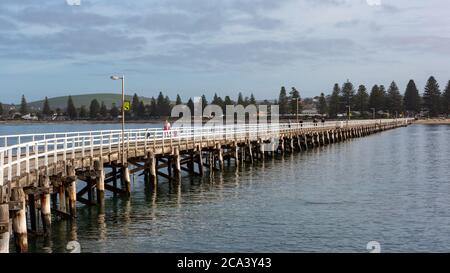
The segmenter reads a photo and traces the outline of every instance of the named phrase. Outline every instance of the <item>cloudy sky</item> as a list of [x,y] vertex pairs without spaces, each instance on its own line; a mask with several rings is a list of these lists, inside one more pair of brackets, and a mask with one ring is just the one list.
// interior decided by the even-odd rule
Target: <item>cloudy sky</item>
[[0,0],[0,75],[2,82],[0,89],[0,101],[5,103],[18,102],[22,93],[30,100],[39,99],[45,96],[101,92],[119,92],[119,83],[109,80],[110,74],[123,73],[127,78],[127,90],[151,97],[161,90],[172,96],[180,93],[183,99],[205,93],[209,96],[215,93],[234,96],[240,91],[248,94],[253,91],[257,98],[275,98],[281,86],[296,86],[303,96],[314,96],[321,92],[330,93],[334,82],[342,83],[348,78],[355,84],[388,84],[395,79],[402,90],[409,79],[414,78],[421,90],[430,75],[434,75],[443,87],[450,78],[450,21],[448,0],[380,0],[353,0],[137,0],[133,1],[115,0],[82,0],[79,6],[67,5],[78,0]]

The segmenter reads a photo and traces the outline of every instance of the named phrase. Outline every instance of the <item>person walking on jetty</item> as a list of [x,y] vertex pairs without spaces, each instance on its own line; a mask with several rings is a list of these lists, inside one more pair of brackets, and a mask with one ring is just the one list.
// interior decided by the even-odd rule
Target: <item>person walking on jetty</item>
[[163,130],[164,136],[170,136],[171,125],[169,121],[168,120],[167,118],[164,123]]

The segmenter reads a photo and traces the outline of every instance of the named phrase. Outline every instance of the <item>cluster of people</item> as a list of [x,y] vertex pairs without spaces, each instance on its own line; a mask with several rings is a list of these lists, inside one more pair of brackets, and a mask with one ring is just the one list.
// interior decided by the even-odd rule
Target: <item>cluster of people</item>
[[[315,117],[314,116],[313,122],[314,126],[317,126],[318,124],[318,119]],[[323,116],[321,119],[322,126],[326,125],[325,124],[325,119]],[[300,127],[303,127],[303,121],[301,118],[299,121]],[[289,128],[291,128],[291,120],[289,120],[288,125]]]
[[[318,125],[318,121],[316,117],[313,119],[314,126],[317,126]],[[324,126],[325,122],[325,118],[323,116],[321,119],[322,126]]]

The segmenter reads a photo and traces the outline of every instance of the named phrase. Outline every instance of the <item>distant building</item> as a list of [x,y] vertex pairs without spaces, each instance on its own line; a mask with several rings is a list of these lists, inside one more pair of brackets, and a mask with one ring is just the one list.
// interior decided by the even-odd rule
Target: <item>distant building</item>
[[317,109],[315,108],[311,108],[309,109],[304,109],[301,113],[301,115],[307,115],[311,116],[315,115],[319,115],[319,113]]
[[22,119],[25,120],[38,120],[38,117],[30,114],[25,115],[21,116]]

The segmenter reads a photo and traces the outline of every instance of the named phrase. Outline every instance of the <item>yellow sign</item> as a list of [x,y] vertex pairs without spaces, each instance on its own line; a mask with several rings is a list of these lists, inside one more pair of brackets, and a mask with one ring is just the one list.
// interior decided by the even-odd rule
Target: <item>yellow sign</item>
[[130,101],[124,101],[124,106],[123,104],[124,111],[129,111],[131,107],[131,105]]

